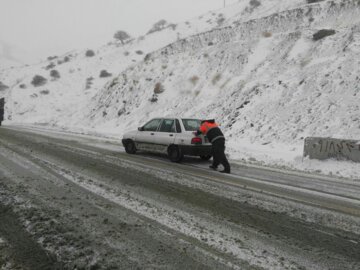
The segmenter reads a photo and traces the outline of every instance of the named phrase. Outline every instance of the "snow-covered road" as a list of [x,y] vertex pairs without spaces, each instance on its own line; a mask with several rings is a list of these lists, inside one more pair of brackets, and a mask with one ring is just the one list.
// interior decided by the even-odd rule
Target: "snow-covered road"
[[209,163],[192,158],[186,158],[183,164],[171,164],[166,157],[148,154],[126,155],[117,140],[15,127],[0,128],[0,268],[11,269],[110,269],[346,269],[360,269],[360,199],[360,183],[347,180],[233,164],[233,175],[223,175],[206,169]]

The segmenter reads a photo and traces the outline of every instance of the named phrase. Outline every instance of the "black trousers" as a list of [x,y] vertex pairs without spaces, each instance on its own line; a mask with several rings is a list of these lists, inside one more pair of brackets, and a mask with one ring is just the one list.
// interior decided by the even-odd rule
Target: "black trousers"
[[225,152],[225,139],[221,139],[223,138],[215,140],[212,144],[213,164],[214,167],[216,167],[220,164],[222,164],[224,166],[224,170],[230,172],[230,165],[226,157]]

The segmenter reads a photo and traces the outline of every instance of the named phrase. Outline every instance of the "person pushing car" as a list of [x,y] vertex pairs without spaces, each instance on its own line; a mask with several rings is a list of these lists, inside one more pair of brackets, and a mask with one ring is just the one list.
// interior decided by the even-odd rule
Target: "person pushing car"
[[213,161],[212,165],[208,166],[212,169],[216,170],[219,164],[223,164],[224,168],[225,169],[219,172],[226,173],[230,173],[230,165],[228,161],[224,152],[225,150],[225,138],[219,126],[213,118],[209,120],[205,120],[201,121],[201,125],[199,129],[193,133],[197,136],[201,134],[206,135],[212,145],[212,149]]

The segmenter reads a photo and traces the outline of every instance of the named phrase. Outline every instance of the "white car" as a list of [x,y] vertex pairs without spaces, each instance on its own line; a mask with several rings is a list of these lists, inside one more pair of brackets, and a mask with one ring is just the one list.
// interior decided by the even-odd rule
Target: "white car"
[[194,131],[198,130],[201,124],[201,120],[197,119],[169,118],[154,118],[136,130],[128,132],[123,135],[122,143],[127,153],[131,154],[135,154],[138,150],[150,152],[164,153],[168,155],[169,159],[173,162],[180,162],[184,155],[197,156],[205,160],[209,160],[211,157],[211,147],[212,147],[207,138],[202,135],[198,136],[194,135]]

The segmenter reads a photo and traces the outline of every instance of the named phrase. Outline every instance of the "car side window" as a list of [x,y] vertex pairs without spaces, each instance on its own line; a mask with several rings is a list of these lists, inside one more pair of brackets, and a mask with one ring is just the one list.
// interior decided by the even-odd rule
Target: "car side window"
[[144,125],[143,130],[146,131],[156,131],[161,121],[161,119],[154,119],[150,121]]
[[177,118],[176,121],[176,131],[177,133],[181,133],[182,132],[180,122]]
[[175,133],[175,121],[172,119],[164,119],[160,127],[160,132]]

